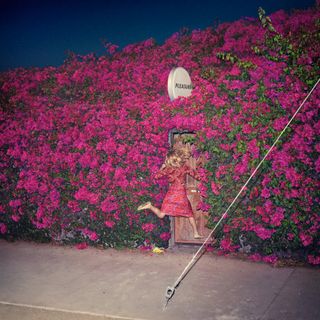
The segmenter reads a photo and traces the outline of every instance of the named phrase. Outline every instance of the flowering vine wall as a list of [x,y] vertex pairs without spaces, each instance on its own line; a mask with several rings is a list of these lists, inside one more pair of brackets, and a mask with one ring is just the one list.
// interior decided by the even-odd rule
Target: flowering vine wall
[[[280,10],[269,17],[260,9],[259,19],[247,18],[204,30],[182,31],[173,35],[161,46],[151,39],[141,43],[130,45],[119,52],[113,44],[106,44],[107,54],[103,57],[70,55],[62,66],[12,70],[0,74],[1,101],[0,126],[1,185],[0,232],[3,237],[27,237],[76,243],[81,248],[92,245],[136,247],[146,242],[165,245],[170,237],[169,220],[159,220],[150,213],[135,211],[142,201],[151,200],[160,206],[167,186],[166,181],[155,182],[153,176],[160,166],[169,148],[168,133],[173,129],[192,131],[196,133],[195,144],[198,152],[204,153],[208,161],[200,173],[202,177],[200,188],[203,201],[199,206],[210,213],[209,226],[214,225],[317,80],[319,73],[320,41],[319,37],[320,15],[317,7],[288,14]],[[239,237],[250,246],[249,254],[252,259],[273,262],[282,256],[302,258],[312,264],[320,264],[319,212],[320,132],[319,112],[320,92],[318,88],[306,103],[293,124],[286,133],[216,234],[218,246],[225,252],[237,251],[240,247]],[[195,88],[191,97],[170,101],[166,92],[167,77],[171,69],[181,65],[189,71]]]

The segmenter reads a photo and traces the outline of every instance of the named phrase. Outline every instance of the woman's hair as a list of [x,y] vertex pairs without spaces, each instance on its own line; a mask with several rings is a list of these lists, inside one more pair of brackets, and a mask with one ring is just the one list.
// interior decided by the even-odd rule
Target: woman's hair
[[176,153],[185,161],[189,159],[191,157],[191,153],[192,153],[190,144],[180,144],[176,149]]
[[182,157],[176,152],[174,150],[170,150],[172,151],[169,151],[165,160],[165,166],[168,167],[172,167],[176,168],[181,166],[182,165],[184,161]]

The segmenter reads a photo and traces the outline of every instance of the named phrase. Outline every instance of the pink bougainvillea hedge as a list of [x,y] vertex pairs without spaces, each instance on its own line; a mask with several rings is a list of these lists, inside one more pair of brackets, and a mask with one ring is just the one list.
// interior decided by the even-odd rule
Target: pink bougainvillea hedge
[[[2,237],[20,237],[78,244],[79,249],[91,245],[138,247],[143,244],[165,245],[170,237],[169,219],[159,220],[148,212],[137,212],[136,208],[142,201],[151,200],[159,206],[167,188],[166,180],[155,181],[153,176],[160,166],[169,148],[168,135],[171,129],[194,131],[196,135],[194,142],[198,153],[204,153],[208,161],[200,173],[202,177],[200,188],[203,199],[200,208],[210,213],[208,227],[214,225],[317,80],[319,75],[320,29],[319,6],[307,10],[288,13],[279,11],[267,17],[261,9],[257,18],[246,18],[204,30],[184,31],[174,34],[161,46],[152,39],[119,50],[113,44],[106,44],[107,54],[101,57],[70,54],[62,66],[11,70],[0,74],[1,101],[0,132],[1,181],[0,230]],[[320,132],[319,110],[320,93],[319,86],[305,104],[301,112],[277,145],[215,235],[218,247],[225,252],[235,252],[245,243],[250,259],[274,262],[280,257],[296,257],[314,264],[320,264],[319,212]],[[170,102],[166,92],[167,77],[171,69],[181,65],[189,71],[195,88],[191,97]]]

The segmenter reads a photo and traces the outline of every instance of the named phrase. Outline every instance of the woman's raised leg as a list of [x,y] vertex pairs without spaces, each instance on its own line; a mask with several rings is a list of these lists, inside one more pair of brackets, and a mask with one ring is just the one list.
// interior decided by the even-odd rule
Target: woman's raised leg
[[163,212],[158,208],[152,205],[151,202],[147,202],[147,203],[140,205],[137,210],[140,210],[149,209],[154,213],[160,218],[164,218],[166,214]]

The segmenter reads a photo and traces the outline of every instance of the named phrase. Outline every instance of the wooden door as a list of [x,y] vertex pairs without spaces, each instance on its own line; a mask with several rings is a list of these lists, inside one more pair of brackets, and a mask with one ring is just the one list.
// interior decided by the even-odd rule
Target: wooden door
[[[192,207],[198,230],[200,234],[205,237],[202,239],[194,239],[191,225],[187,218],[181,217],[172,217],[171,223],[171,227],[173,235],[174,243],[183,243],[198,244],[202,244],[205,238],[210,234],[211,230],[206,228],[207,218],[207,213],[200,210],[197,210],[197,206],[201,199],[200,193],[198,187],[199,182],[191,176],[187,176],[186,183],[187,195]],[[183,141],[194,134],[187,132],[182,133],[177,132],[171,134],[170,142],[173,147],[175,143]],[[190,162],[192,167],[195,168],[196,166],[196,159],[191,157]]]

